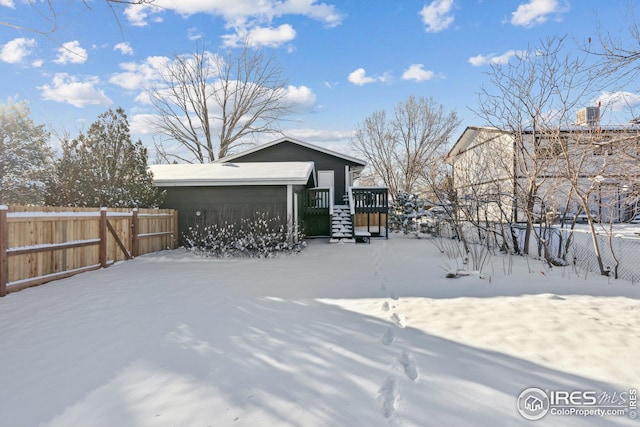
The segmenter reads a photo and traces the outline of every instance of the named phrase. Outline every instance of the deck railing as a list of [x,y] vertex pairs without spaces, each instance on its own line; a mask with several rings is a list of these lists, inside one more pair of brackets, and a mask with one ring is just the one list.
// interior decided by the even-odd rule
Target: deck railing
[[352,213],[352,214],[365,213],[388,213],[388,189],[383,187],[349,187],[349,197]]
[[384,230],[385,237],[388,238],[388,211],[389,207],[388,190],[386,187],[349,187],[348,192],[350,211],[353,223],[354,237],[359,233],[356,230],[358,223],[362,218],[366,219],[366,235],[382,235]]
[[333,209],[333,195],[330,188],[311,188],[313,189],[308,189],[302,192],[302,209],[304,215],[314,215],[331,214]]

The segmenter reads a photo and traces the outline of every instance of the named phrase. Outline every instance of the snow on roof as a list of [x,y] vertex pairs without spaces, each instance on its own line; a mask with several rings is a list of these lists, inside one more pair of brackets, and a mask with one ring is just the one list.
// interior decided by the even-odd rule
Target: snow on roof
[[283,137],[267,143],[253,147],[245,151],[227,156],[217,161],[218,162],[223,162],[230,161],[275,145],[285,142],[289,142],[295,144],[320,152],[339,158],[364,166],[366,165],[366,162],[360,159],[344,154],[319,146],[292,138],[288,137]]
[[153,174],[153,181],[155,185],[160,187],[181,186],[204,186],[257,185],[306,185],[314,170],[314,162],[272,162],[250,163],[228,163],[188,164],[153,165],[149,168]]

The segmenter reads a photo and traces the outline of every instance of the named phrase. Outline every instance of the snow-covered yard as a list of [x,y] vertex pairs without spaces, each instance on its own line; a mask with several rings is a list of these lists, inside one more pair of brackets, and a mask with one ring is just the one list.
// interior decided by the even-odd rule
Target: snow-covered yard
[[273,259],[210,259],[197,257],[180,250],[151,254],[101,270],[12,294],[0,300],[0,425],[13,427],[54,426],[110,427],[117,426],[513,426],[640,425],[627,416],[589,417],[548,415],[537,422],[524,420],[516,410],[518,394],[528,387],[556,390],[585,390],[626,392],[640,385],[640,286],[561,268],[549,270],[537,261],[512,258],[512,274],[508,258],[492,257],[486,265],[484,279],[475,275],[447,280],[444,273],[456,264],[442,255],[429,240],[393,236],[388,240],[373,240],[370,245],[336,244],[313,240],[301,254]]

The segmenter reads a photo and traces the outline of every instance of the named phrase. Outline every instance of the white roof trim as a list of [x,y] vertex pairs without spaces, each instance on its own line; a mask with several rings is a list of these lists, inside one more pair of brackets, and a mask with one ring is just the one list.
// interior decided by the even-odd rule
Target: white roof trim
[[364,166],[366,166],[366,162],[360,159],[347,155],[322,147],[309,143],[288,137],[283,137],[276,140],[263,144],[257,146],[236,154],[229,155],[216,161],[216,162],[226,162],[234,160],[245,155],[259,151],[284,142],[289,142],[342,159]]
[[473,142],[478,142],[474,140],[479,133],[484,132],[506,133],[506,132],[497,128],[492,127],[474,126],[467,126],[448,152],[445,157],[445,162],[449,162],[456,156],[460,153],[465,151]]
[[315,180],[315,170],[313,162],[270,162],[250,163],[223,163],[152,165],[148,168],[153,174],[153,182],[155,186],[162,187],[189,186],[222,186],[273,185],[306,185],[311,176]]

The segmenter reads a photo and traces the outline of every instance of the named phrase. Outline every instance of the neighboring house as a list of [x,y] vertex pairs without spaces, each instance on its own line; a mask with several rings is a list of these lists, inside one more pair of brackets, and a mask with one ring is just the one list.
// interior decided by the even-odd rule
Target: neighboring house
[[[301,229],[309,236],[330,236],[340,240],[386,234],[388,196],[386,188],[352,187],[365,163],[361,160],[304,142],[288,138],[281,138],[237,154],[231,155],[209,164],[180,164],[151,166],[155,185],[167,191],[162,206],[178,210],[181,237],[192,225],[234,222],[260,214],[281,218],[294,231]],[[366,226],[366,231],[359,230],[353,224]]]
[[[625,221],[631,218],[636,210],[640,180],[640,127],[636,125],[610,127],[577,126],[545,132],[526,130],[516,133],[489,127],[467,127],[446,156],[446,162],[452,166],[452,178],[458,204],[466,214],[493,221],[523,222],[527,220],[526,212],[529,208],[534,219],[566,210],[575,213],[581,205],[576,195],[576,189],[582,194],[588,196],[588,209],[603,221]],[[532,204],[527,202],[527,196],[532,194]]]

